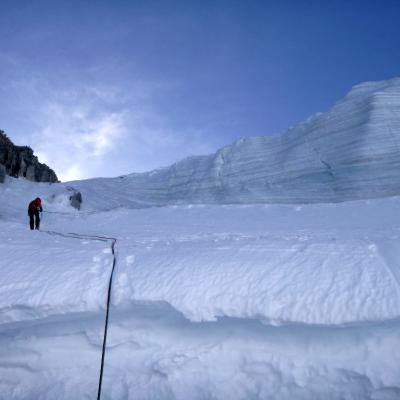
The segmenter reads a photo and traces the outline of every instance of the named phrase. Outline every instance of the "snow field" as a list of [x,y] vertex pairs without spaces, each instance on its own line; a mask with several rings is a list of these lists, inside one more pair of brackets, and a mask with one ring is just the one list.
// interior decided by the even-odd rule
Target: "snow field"
[[27,227],[23,227],[10,223],[0,234],[2,259],[2,282],[0,294],[0,323],[41,318],[55,314],[93,310],[99,310],[104,308],[103,300],[109,274],[109,266],[112,259],[107,243],[76,239],[68,239],[50,235],[44,230],[40,232],[34,231],[29,231]]
[[[44,230],[118,237],[117,255],[103,386],[103,399],[123,400],[128,399],[279,399],[349,399],[394,400],[400,398],[400,287],[399,282],[400,198],[392,198],[323,205],[299,205],[173,206],[138,210],[120,207],[106,212],[94,199],[78,213],[65,205],[62,185],[41,185],[9,180],[0,189],[7,200],[0,203],[0,399],[88,399],[96,397],[100,363],[106,294],[112,259],[107,243],[48,235]],[[28,232],[25,203],[37,193],[44,199],[44,209],[62,214],[45,214],[41,232]],[[117,191],[115,204],[121,204],[123,198]]]

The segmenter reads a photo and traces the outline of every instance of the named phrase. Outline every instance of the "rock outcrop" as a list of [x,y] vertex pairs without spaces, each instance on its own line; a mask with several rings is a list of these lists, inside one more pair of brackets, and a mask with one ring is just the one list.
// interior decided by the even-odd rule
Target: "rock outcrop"
[[29,180],[39,182],[58,182],[58,178],[54,171],[45,164],[39,162],[37,157],[34,154],[32,149],[27,146],[16,146],[7,136],[4,132],[0,130],[0,182],[4,181],[5,174],[15,177],[24,177]]
[[6,173],[5,167],[4,166],[0,164],[0,183],[3,183],[5,179]]
[[73,188],[68,186],[67,189],[71,194],[69,197],[70,205],[78,210],[80,210],[82,202],[82,194],[78,191]]

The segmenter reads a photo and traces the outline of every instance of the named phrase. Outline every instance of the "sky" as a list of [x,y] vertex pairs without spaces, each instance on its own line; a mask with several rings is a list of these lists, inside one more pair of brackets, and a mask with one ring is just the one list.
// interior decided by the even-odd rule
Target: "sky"
[[400,0],[281,0],[277,1],[235,0],[165,0],[161,1],[109,0],[54,0],[48,1],[0,0],[0,126],[17,145],[30,145],[41,160],[53,168],[62,181],[146,171],[169,165],[187,156],[211,153],[241,137],[279,133],[317,112],[326,111],[355,85],[364,81],[389,79],[400,75]]

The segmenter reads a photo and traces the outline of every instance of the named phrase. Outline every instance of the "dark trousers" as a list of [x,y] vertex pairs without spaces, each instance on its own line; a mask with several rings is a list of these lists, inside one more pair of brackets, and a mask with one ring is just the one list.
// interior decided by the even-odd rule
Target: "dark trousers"
[[29,213],[30,223],[30,228],[32,231],[35,227],[35,229],[39,229],[40,224],[40,220],[39,211],[37,211],[33,213]]

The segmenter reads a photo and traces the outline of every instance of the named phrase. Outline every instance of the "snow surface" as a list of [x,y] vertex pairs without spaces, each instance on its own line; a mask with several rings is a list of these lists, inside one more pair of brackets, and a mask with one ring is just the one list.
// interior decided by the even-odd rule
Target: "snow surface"
[[[141,174],[60,184],[33,183],[8,177],[0,189],[0,400],[95,399],[97,395],[108,281],[113,259],[109,242],[61,235],[67,233],[115,237],[117,262],[114,277],[102,399],[175,400],[256,399],[301,400],[389,400],[400,399],[400,196],[400,78],[358,85],[328,112],[316,115],[279,136],[243,139],[209,156],[189,158],[164,169]],[[45,212],[40,233],[28,230],[27,204],[38,195],[43,199]],[[70,207],[71,185],[84,194],[81,212]]]
[[[9,178],[0,188],[0,399],[96,399],[104,321],[107,286],[112,260],[109,243],[51,235],[52,231],[117,237],[117,265],[115,273],[102,399],[393,399],[400,399],[400,197],[329,204],[289,205],[182,205],[131,210],[132,203],[124,203],[125,190],[113,187],[114,209],[104,212],[104,198],[96,181],[86,181],[86,193],[97,193],[96,197],[85,198],[81,212],[68,206],[69,193],[65,184],[40,184]],[[29,232],[26,211],[28,201],[38,195],[43,198],[45,213],[40,232]]]

